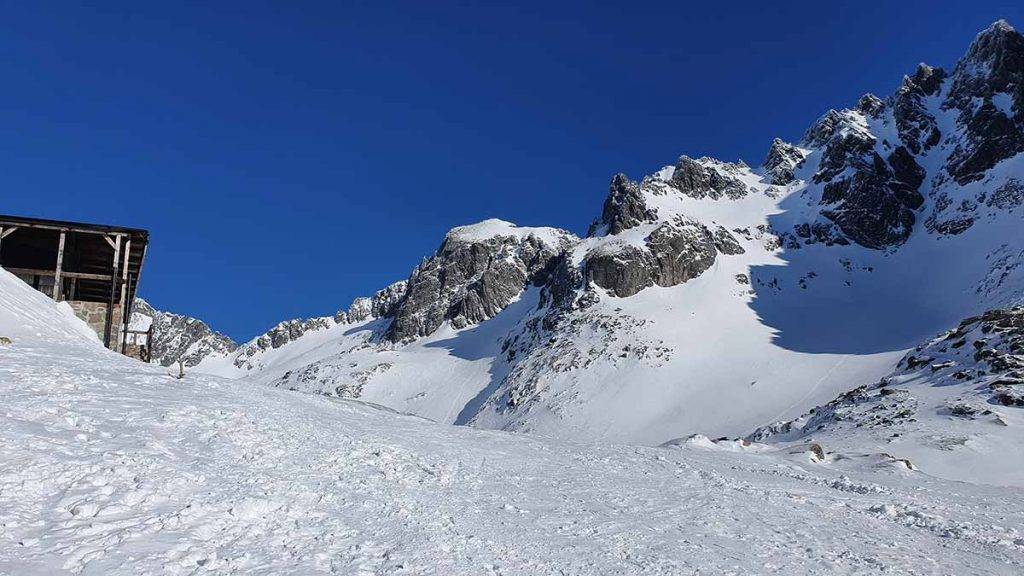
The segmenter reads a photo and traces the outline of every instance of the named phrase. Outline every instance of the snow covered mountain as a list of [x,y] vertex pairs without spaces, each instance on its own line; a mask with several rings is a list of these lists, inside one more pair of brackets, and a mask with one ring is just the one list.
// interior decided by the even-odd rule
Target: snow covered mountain
[[[628,574],[635,575],[749,573],[776,574],[1015,574],[1024,569],[1024,501],[1019,490],[942,480],[883,454],[824,454],[819,446],[804,444],[777,449],[764,444],[714,443],[699,437],[660,448],[572,442],[442,425],[361,402],[296,393],[189,372],[182,379],[104,349],[92,331],[64,304],[57,303],[0,269],[0,547],[0,575],[309,574]],[[972,324],[950,343],[979,337]],[[989,318],[995,329],[1017,320]]]
[[151,353],[153,362],[167,367],[180,361],[187,367],[193,367],[206,358],[227,356],[238,348],[237,344],[225,335],[214,331],[203,321],[187,316],[156,310],[147,301],[136,297],[132,314],[131,327],[136,330],[148,330],[151,326],[153,330],[153,339]]
[[403,280],[331,317],[286,322],[228,355],[205,358],[195,369],[305,392],[360,398],[440,421],[582,439],[608,438],[652,444],[687,435],[742,436],[770,422],[791,420],[853,388],[885,378],[909,350],[968,317],[1024,302],[1024,37],[1002,20],[981,32],[951,72],[922,64],[885,100],[867,93],[853,108],[827,111],[796,144],[772,141],[762,167],[687,156],[637,181],[616,174],[600,214],[584,239],[551,228],[523,228],[495,219],[450,231],[435,254]]

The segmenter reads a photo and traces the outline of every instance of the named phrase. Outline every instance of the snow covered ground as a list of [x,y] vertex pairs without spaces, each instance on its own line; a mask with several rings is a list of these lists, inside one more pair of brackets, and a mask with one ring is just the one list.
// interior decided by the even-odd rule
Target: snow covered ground
[[445,425],[360,402],[303,394],[195,373],[177,381],[163,370],[104,351],[67,312],[0,270],[0,335],[12,340],[0,350],[0,574],[71,574],[731,574],[776,573],[1020,574],[1024,567],[1024,491],[939,480],[883,455],[820,462],[812,445],[775,450],[763,445],[733,449],[697,439],[659,448],[609,444],[586,444]]

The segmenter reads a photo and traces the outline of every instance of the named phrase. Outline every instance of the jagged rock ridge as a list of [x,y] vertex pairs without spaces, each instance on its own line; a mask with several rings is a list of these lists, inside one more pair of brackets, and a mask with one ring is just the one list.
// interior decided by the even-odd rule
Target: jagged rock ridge
[[213,330],[204,322],[195,318],[156,310],[145,299],[135,298],[132,316],[132,324],[152,324],[153,340],[151,344],[151,357],[153,362],[168,366],[181,361],[185,367],[194,367],[210,356],[227,356],[237,349],[237,344],[227,336]]

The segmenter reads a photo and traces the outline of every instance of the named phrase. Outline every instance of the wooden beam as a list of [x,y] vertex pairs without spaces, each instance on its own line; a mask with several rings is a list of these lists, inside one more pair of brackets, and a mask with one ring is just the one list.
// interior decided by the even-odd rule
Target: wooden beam
[[[110,246],[110,247],[116,251],[118,249],[116,245],[114,239],[113,241],[109,235],[104,234],[103,238]],[[119,245],[120,235],[115,235],[115,236]],[[115,265],[116,268],[116,262]]]
[[9,225],[14,227],[66,231],[80,233],[107,235],[126,235],[128,232],[113,232],[109,230],[101,230],[85,228],[71,225],[51,224],[46,224],[31,222],[26,222],[5,220],[5,228]]
[[18,230],[18,227],[6,227],[0,226],[0,239],[6,238],[9,235]]
[[57,258],[56,269],[54,278],[53,299],[58,302],[61,302],[62,279],[62,268],[66,236],[66,232],[62,230],[60,233]]
[[104,336],[104,346],[110,350],[112,324],[117,280],[117,275],[119,264],[121,236],[117,235],[113,244],[114,254],[111,278],[111,282],[105,321]]
[[123,354],[125,350],[126,332],[128,324],[128,318],[126,317],[128,309],[126,297],[128,274],[129,262],[131,251],[131,237],[129,236],[126,242],[123,260],[120,297],[121,313],[121,332],[124,332],[121,338],[121,353]]
[[[4,267],[5,270],[17,275],[24,275],[52,277],[56,274],[55,270],[49,270],[22,268]],[[91,280],[105,280],[109,281],[112,275],[106,274],[97,274],[62,271],[62,277]]]

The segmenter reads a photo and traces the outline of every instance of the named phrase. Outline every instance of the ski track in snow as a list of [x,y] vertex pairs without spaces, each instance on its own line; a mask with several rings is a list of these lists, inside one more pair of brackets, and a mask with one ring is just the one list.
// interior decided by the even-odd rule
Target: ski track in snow
[[821,384],[830,378],[834,372],[846,363],[847,357],[840,357],[835,363],[824,375],[819,378],[803,397],[772,418],[770,421],[777,421],[782,419],[784,414],[788,413],[807,403],[808,399],[814,396]]
[[161,371],[88,346],[60,346],[44,342],[0,348],[0,393],[5,399],[0,421],[0,574],[309,574],[605,574],[1020,573],[1024,568],[1024,503],[1019,490],[943,482],[919,473],[873,472],[850,478],[832,469],[766,455],[574,443],[443,425],[350,401],[341,401],[193,374],[179,381]]

